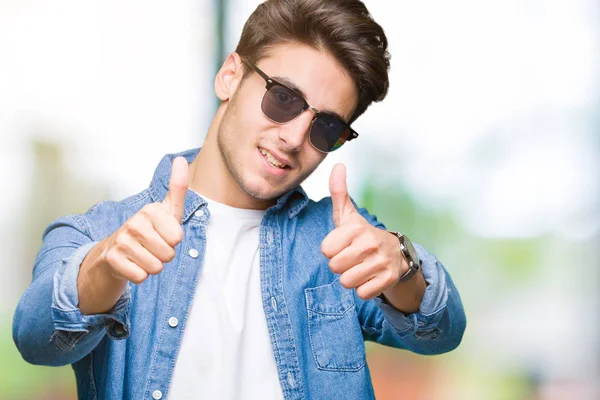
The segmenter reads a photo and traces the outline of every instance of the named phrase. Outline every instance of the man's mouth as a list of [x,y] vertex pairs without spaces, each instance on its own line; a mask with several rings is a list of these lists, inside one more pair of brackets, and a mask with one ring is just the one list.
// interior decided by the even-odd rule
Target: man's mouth
[[286,164],[284,164],[278,161],[271,153],[264,149],[259,147],[259,150],[261,153],[270,164],[277,168],[282,169],[289,169],[290,167]]

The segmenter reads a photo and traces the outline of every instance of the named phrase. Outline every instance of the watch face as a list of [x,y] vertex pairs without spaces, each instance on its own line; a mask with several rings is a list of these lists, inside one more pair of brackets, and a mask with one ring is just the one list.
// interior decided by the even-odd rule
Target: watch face
[[405,247],[409,257],[410,257],[410,261],[414,262],[414,266],[418,268],[419,264],[419,259],[415,248],[410,240],[405,236],[403,236],[403,244]]

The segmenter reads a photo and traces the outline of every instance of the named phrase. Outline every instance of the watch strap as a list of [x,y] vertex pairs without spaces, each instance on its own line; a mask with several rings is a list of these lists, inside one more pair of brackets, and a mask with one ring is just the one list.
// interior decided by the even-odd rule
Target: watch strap
[[409,267],[407,271],[400,277],[398,282],[401,283],[405,282],[409,280],[418,272],[421,267],[422,263],[418,258],[414,259],[413,257],[407,249],[406,240],[410,240],[406,236],[399,232],[395,231],[387,231],[394,235],[398,238],[401,252]]

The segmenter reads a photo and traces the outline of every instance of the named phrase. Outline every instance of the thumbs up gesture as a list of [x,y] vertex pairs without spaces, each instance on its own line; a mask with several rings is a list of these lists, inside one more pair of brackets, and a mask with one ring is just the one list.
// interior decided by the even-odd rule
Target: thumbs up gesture
[[185,198],[189,183],[189,173],[187,161],[182,157],[178,157],[173,161],[168,193],[162,203],[151,203],[145,206],[128,220],[114,233],[108,237],[103,247],[102,258],[109,270],[115,278],[132,282],[138,284],[146,280],[150,274],[158,274],[163,270],[164,264],[170,262],[175,256],[175,248],[183,239],[182,219],[184,210]]
[[360,214],[354,206],[349,196],[346,184],[346,170],[344,164],[336,164],[332,170],[329,183],[333,209],[333,217],[335,229],[326,236],[321,245],[321,251],[329,260],[329,266],[333,273],[340,274],[340,283],[346,288],[352,288],[356,289],[358,296],[365,300],[371,299],[396,286],[401,275],[408,270],[408,266],[401,254],[397,238],[385,230],[374,227],[364,218]]
[[176,157],[172,164],[172,170],[169,182],[169,190],[163,202],[166,208],[179,224],[181,224],[184,210],[185,197],[189,186],[189,168],[186,160],[182,157]]

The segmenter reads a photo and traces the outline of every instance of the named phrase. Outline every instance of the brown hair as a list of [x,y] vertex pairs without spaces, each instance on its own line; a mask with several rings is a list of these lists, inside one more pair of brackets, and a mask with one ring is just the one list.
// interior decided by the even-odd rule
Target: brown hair
[[[267,55],[268,50],[278,44],[289,42],[297,42],[328,51],[344,67],[356,84],[359,94],[358,105],[349,122],[356,120],[373,101],[382,101],[386,94],[389,84],[388,73],[390,56],[387,50],[387,39],[381,26],[374,21],[363,2],[359,0],[268,0],[258,6],[245,23],[236,52],[250,63],[255,64]],[[247,68],[244,77],[252,71]]]

